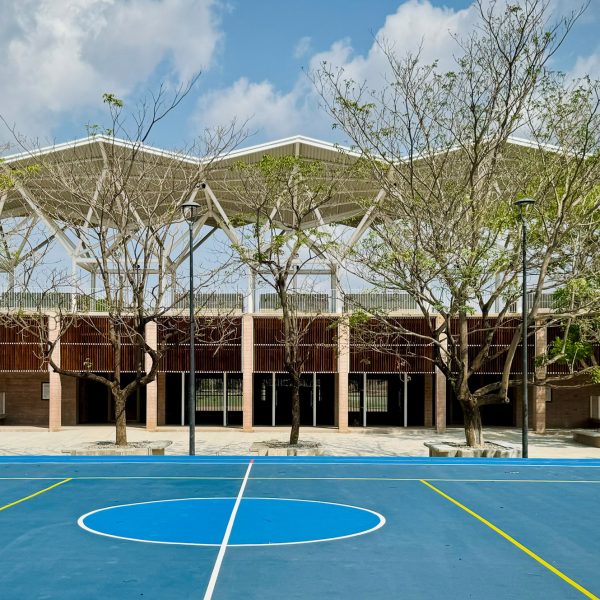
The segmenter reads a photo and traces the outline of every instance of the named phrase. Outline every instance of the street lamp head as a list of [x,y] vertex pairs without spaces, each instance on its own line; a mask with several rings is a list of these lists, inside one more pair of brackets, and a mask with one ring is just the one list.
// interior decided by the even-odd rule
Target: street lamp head
[[189,222],[193,222],[197,219],[199,215],[201,210],[201,206],[193,200],[188,200],[181,205],[181,209],[183,214],[184,219]]
[[531,198],[523,198],[514,202],[514,205],[519,207],[521,209],[531,205],[535,204],[535,200]]

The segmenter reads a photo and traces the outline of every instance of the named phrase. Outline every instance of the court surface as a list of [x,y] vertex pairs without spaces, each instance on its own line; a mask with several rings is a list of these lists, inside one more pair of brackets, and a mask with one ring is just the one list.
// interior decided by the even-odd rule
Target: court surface
[[0,596],[3,600],[42,599],[230,599],[355,598],[359,599],[422,598],[464,599],[469,598],[597,598],[600,593],[599,544],[600,460],[510,460],[395,458],[172,457],[107,459],[100,457],[1,457],[0,462]]

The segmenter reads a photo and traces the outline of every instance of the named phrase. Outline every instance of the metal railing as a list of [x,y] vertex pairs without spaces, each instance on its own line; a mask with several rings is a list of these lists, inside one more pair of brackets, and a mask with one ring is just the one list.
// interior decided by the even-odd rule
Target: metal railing
[[[289,302],[293,309],[299,312],[310,313],[325,313],[331,311],[330,295],[327,293],[289,293]],[[259,297],[259,311],[276,311],[281,310],[281,305],[278,295],[274,293],[261,293]]]
[[[243,294],[235,292],[229,293],[196,293],[194,297],[194,303],[196,308],[201,311],[220,311],[243,310]],[[177,310],[181,310],[189,308],[189,296],[186,296],[173,303],[173,309]]]
[[[546,310],[553,310],[555,307],[555,301],[553,293],[543,293],[540,299],[538,308]],[[508,312],[513,313],[521,313],[521,300],[510,303]],[[530,307],[533,302],[535,293],[530,291],[527,295],[528,304]]]
[[378,291],[365,291],[348,293],[344,294],[344,312],[351,312],[357,310],[375,310],[385,312],[409,312],[418,310],[417,302],[407,293],[376,290]]

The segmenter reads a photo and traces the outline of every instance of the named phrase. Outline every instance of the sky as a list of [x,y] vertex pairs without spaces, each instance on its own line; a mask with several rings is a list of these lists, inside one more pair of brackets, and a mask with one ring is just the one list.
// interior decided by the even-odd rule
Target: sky
[[[201,72],[200,79],[178,109],[153,132],[150,144],[171,150],[185,147],[206,129],[247,120],[251,134],[242,145],[252,145],[298,134],[341,143],[340,133],[331,129],[331,119],[319,107],[319,99],[307,74],[324,60],[344,69],[359,81],[382,75],[385,67],[376,40],[385,37],[401,53],[421,48],[425,59],[448,61],[454,49],[452,34],[465,35],[472,27],[474,11],[470,0],[9,0],[0,0],[0,76],[3,83],[0,98],[0,116],[21,134],[38,140],[42,145],[85,137],[87,124],[108,123],[101,95],[107,91],[123,99],[128,109],[157,89],[163,83],[170,90]],[[600,0],[593,0],[550,65],[569,74],[600,76],[600,40],[596,34],[600,23]],[[576,0],[549,0],[556,15],[576,7]],[[0,143],[10,142],[11,135],[6,127],[0,128]]]

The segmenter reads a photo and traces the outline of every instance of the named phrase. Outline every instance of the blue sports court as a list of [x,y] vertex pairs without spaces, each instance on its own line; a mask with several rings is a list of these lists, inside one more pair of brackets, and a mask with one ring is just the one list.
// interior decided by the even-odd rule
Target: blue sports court
[[600,593],[599,551],[600,527],[597,511],[600,488],[600,460],[491,460],[400,458],[316,458],[172,457],[107,459],[100,457],[3,457],[0,461],[0,587],[2,600],[112,598],[119,600],[191,599],[392,598],[597,598]]

